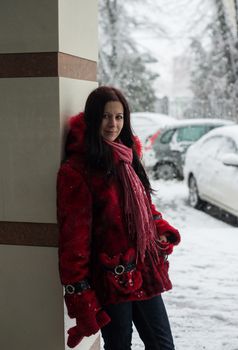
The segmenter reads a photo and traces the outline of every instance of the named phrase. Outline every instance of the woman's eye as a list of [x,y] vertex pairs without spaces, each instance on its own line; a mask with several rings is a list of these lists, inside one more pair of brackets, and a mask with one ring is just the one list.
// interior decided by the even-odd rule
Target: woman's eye
[[119,115],[118,114],[117,119],[123,119],[123,115]]

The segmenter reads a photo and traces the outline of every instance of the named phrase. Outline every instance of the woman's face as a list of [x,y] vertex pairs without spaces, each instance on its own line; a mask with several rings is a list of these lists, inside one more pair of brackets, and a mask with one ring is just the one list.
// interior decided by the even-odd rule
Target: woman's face
[[100,132],[101,130],[101,136],[105,139],[109,141],[115,141],[118,137],[119,136],[124,124],[124,111],[122,103],[118,101],[110,101],[105,104],[102,122]]

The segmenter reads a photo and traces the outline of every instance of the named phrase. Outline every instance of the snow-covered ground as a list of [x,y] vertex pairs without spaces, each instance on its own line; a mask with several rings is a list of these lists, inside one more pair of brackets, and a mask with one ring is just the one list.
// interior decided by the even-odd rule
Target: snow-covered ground
[[[153,199],[157,207],[168,221],[179,229],[183,240],[170,257],[170,274],[173,284],[173,290],[163,295],[170,319],[176,350],[238,350],[238,258],[237,250],[238,244],[238,229],[214,218],[205,213],[189,207],[187,203],[188,190],[184,182],[170,181],[172,182],[152,181],[152,187],[157,191]],[[133,350],[139,350],[144,349],[136,331],[133,332]]]

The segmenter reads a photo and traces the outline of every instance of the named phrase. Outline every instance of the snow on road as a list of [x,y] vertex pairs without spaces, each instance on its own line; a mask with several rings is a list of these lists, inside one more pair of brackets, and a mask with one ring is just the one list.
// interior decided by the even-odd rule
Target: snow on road
[[[170,319],[176,350],[238,350],[238,269],[238,228],[235,228],[187,205],[187,186],[182,182],[173,181],[169,182],[159,181],[152,181],[152,186],[157,192],[153,197],[154,203],[168,221],[179,229],[183,240],[170,258],[170,274],[173,284],[173,290],[164,294],[164,299]],[[133,336],[133,350],[140,350],[144,348],[135,330]]]

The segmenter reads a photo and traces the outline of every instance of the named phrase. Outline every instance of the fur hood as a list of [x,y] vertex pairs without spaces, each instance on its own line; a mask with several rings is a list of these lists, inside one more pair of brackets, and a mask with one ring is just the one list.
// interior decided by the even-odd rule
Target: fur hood
[[65,150],[67,156],[72,154],[75,153],[79,154],[84,152],[85,147],[84,143],[85,139],[85,133],[86,127],[84,119],[84,115],[83,113],[79,113],[78,115],[71,117],[68,121],[68,133],[66,141]]

